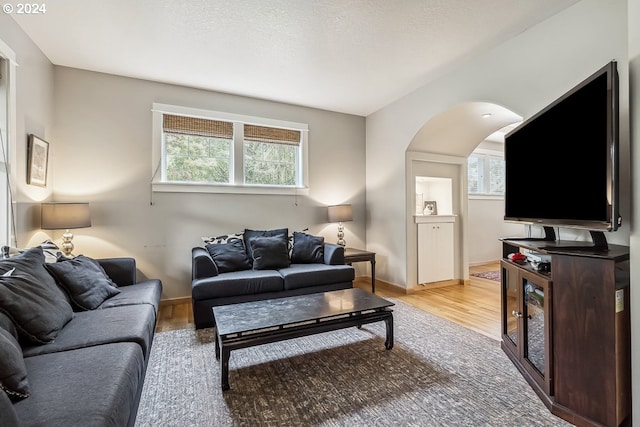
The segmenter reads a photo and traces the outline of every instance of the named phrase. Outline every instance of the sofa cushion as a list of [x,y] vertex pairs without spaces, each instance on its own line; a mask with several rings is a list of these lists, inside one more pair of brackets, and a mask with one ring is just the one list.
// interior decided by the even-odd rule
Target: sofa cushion
[[20,426],[21,424],[19,420],[13,404],[7,394],[0,389],[0,426]]
[[129,343],[117,343],[31,357],[25,359],[31,386],[31,396],[13,405],[23,426],[63,426],[67,427],[104,426],[125,426],[129,424],[139,388],[143,380],[145,361],[143,352],[137,344]]
[[284,289],[282,276],[276,270],[248,270],[228,273],[214,277],[197,279],[192,282],[192,295],[193,299],[198,300],[227,297],[232,296],[282,291]]
[[30,392],[27,377],[27,373],[23,358],[21,347],[12,333],[0,327],[0,388],[13,400],[19,400],[28,397]]
[[353,281],[355,275],[353,267],[345,265],[339,266],[331,266],[324,264],[292,264],[287,268],[278,270],[284,280],[284,289],[288,290],[336,283],[349,282]]
[[318,263],[324,263],[324,237],[311,235],[299,232],[293,232],[293,245],[291,257],[291,262],[295,264]]
[[215,243],[207,244],[206,248],[214,262],[217,268],[219,273],[247,270],[251,268],[251,263],[246,252],[243,240],[239,239],[231,239],[225,243]]
[[243,232],[238,233],[223,235],[215,237],[209,237],[203,236],[202,239],[205,244],[222,244],[227,243],[232,240],[238,239],[243,240]]
[[98,307],[101,309],[123,306],[143,304],[151,305],[157,313],[159,306],[159,302],[161,297],[162,289],[161,281],[157,279],[150,279],[139,282],[134,285],[124,286],[119,287],[120,292],[119,294],[108,299]]
[[245,229],[243,234],[245,246],[249,259],[253,261],[253,255],[250,242],[253,239],[259,237],[279,237],[288,245],[288,228],[280,228],[282,229],[264,230],[255,230]]
[[73,316],[73,310],[57,285],[43,282],[38,278],[25,271],[21,271],[25,266],[19,266],[8,276],[0,276],[0,310],[10,317],[19,331],[32,341],[38,343],[45,343],[53,341],[60,330]]
[[251,250],[253,257],[253,269],[258,270],[275,269],[287,267],[290,263],[288,252],[288,241],[283,239],[279,236],[270,236],[272,237],[261,236],[250,239]]
[[3,329],[9,332],[14,338],[18,339],[18,332],[13,322],[8,316],[1,312],[0,313],[0,329]]
[[58,283],[67,293],[72,302],[78,307],[83,310],[92,310],[96,308],[107,299],[120,293],[120,291],[115,283],[108,277],[98,261],[82,255],[70,259],[66,258],[62,259],[58,262],[46,264],[46,268],[56,279]]
[[140,346],[146,358],[149,353],[155,327],[155,311],[152,305],[129,305],[76,313],[75,317],[61,330],[54,342],[46,345],[32,346],[23,346],[23,354],[27,358],[39,355],[118,342],[128,342],[135,343]]

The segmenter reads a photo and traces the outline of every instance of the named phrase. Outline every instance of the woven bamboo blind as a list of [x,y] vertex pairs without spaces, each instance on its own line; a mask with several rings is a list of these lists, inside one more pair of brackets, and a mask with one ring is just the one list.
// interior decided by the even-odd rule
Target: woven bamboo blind
[[299,145],[301,141],[301,132],[297,130],[286,129],[244,124],[244,136],[245,140],[293,145]]
[[189,135],[223,138],[229,139],[233,138],[233,123],[229,122],[191,117],[164,114],[163,117],[163,131],[168,132]]

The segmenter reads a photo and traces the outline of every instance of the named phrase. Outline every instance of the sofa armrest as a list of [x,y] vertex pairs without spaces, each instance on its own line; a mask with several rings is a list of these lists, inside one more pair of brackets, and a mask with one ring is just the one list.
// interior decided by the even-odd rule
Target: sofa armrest
[[328,243],[324,243],[324,263],[328,265],[344,265],[344,247],[336,244]]
[[118,286],[124,286],[136,284],[136,262],[134,258],[128,257],[121,257],[119,258],[106,258],[97,260],[111,280]]
[[213,277],[219,275],[217,267],[214,262],[207,250],[201,247],[194,247],[192,250],[192,280],[208,277]]

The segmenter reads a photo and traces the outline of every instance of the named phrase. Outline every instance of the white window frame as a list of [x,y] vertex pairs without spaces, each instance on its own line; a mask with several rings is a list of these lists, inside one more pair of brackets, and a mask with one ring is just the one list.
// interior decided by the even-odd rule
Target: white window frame
[[[153,103],[152,110],[152,192],[219,193],[259,194],[302,195],[308,194],[308,124],[215,111],[157,103]],[[215,120],[233,122],[234,128],[234,141],[231,150],[230,178],[232,183],[210,183],[167,182],[163,175],[166,168],[164,163],[163,118],[163,114],[173,114]],[[297,165],[297,177],[298,185],[290,186],[258,185],[244,184],[244,166],[243,162],[244,144],[244,124],[299,130],[301,134]]]
[[[490,174],[489,159],[499,159],[504,161],[504,156],[503,152],[483,149],[475,149],[469,157],[475,157],[484,159],[484,173],[483,180],[484,188],[490,188]],[[467,183],[468,199],[483,199],[504,200],[504,194],[478,193],[472,193],[469,191],[470,187]]]
[[[17,182],[16,172],[12,165],[17,164],[17,159],[16,149],[17,145],[16,134],[16,73],[17,64],[15,52],[0,39],[0,55],[7,63],[8,76],[3,76],[5,90],[6,104],[6,114],[3,132],[4,154],[6,158],[6,163],[4,158],[0,160],[3,169],[3,173],[6,172],[6,177],[8,184]],[[0,234],[0,245],[17,246],[16,233],[15,233],[13,208],[15,197],[15,188],[10,184],[5,188],[6,194],[5,200],[1,205],[2,212],[0,224],[1,229]]]

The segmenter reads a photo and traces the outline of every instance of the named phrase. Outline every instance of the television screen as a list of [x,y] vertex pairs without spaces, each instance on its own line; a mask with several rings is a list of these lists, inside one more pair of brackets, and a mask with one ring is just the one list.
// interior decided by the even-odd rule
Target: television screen
[[617,190],[618,148],[618,92],[616,62],[611,62],[540,112],[505,136],[506,185],[505,190],[505,219],[543,225],[573,227],[595,230],[615,230],[618,226]]

